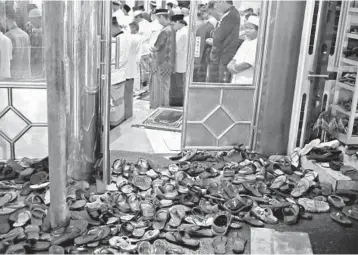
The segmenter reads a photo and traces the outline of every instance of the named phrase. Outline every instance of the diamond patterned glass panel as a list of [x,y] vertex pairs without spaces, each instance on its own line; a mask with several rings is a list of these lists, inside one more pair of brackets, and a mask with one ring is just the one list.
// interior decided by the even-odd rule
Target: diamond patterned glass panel
[[13,106],[17,109],[26,117],[32,122],[39,123],[47,123],[47,91],[44,89],[13,89]]
[[25,121],[20,118],[16,113],[11,110],[9,110],[0,120],[0,130],[2,131],[11,139],[15,138],[15,136],[19,134],[27,125]]
[[253,89],[251,90],[247,89],[245,90],[224,90],[223,97],[223,106],[234,119],[236,121],[252,121],[253,110],[254,104],[254,94],[255,90]]
[[225,111],[220,107],[205,121],[205,123],[211,132],[217,137],[218,137],[223,134],[227,128],[228,128],[234,123],[233,121]]
[[196,88],[194,89],[190,89],[189,98],[188,97],[188,102],[190,102],[188,109],[188,121],[200,121],[204,120],[207,115],[215,109],[220,103],[220,89],[212,89],[202,88],[198,89]]
[[250,141],[250,125],[248,124],[237,124],[229,130],[220,140],[219,138],[219,146],[233,146],[238,144],[242,144],[249,145]]
[[186,145],[189,146],[216,146],[216,140],[214,136],[207,129],[203,124],[192,123],[188,123],[187,126],[187,130]]
[[15,144],[15,155],[17,159],[24,157],[35,158],[42,158],[48,155],[48,134],[47,127],[33,127],[25,133]]
[[0,112],[2,112],[8,105],[8,96],[7,89],[5,88],[0,88]]
[[0,135],[0,160],[6,160],[11,158],[10,148],[10,144],[2,137]]

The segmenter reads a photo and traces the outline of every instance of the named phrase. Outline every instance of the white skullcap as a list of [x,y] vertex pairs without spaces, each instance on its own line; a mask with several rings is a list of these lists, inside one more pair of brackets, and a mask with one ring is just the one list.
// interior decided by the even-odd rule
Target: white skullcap
[[31,18],[42,17],[42,14],[40,10],[36,8],[34,9],[32,9],[29,13],[28,17]]
[[255,24],[253,25],[259,26],[259,18],[258,16],[254,16],[252,15],[248,18],[247,23]]

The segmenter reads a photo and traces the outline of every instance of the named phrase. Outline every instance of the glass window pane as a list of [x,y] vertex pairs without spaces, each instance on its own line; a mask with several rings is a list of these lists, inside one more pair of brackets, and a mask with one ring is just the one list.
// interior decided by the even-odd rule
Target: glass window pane
[[13,89],[13,106],[17,109],[27,118],[33,123],[47,123],[47,91],[44,89]]
[[26,79],[40,79],[45,77],[44,64],[44,58],[43,31],[42,27],[43,21],[42,16],[42,5],[41,1],[0,1],[0,57],[0,80],[13,79],[17,80]]
[[234,1],[234,6],[225,1],[214,1],[207,4],[199,4],[196,22],[196,31],[193,82],[222,83],[228,83],[244,85],[252,85],[255,71],[257,42],[259,29],[261,1]]
[[7,89],[5,88],[0,88],[0,114],[8,105],[8,96]]
[[0,118],[0,129],[3,133],[11,139],[14,139],[27,125],[25,121],[12,110],[10,109],[11,110],[7,111],[5,115]]
[[48,155],[48,136],[47,127],[33,127],[25,133],[15,144],[15,156],[17,159],[25,157],[34,158],[42,158]]
[[4,138],[0,136],[0,160],[6,160],[11,158],[10,145]]

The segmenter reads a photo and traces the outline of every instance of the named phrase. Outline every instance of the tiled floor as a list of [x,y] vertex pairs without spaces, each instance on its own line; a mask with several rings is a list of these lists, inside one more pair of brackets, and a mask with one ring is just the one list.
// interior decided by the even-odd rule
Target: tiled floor
[[180,150],[181,140],[181,133],[139,128],[135,127],[132,127],[132,125],[141,123],[153,110],[149,109],[149,101],[138,100],[134,99],[133,116],[111,131],[110,136],[110,142],[111,140],[110,149],[113,150],[117,150],[137,152],[157,153],[166,154],[175,153]]

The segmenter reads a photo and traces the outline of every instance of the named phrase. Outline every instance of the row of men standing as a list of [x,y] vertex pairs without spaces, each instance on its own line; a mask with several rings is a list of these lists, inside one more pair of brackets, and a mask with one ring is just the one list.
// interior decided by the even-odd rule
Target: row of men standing
[[[118,119],[119,113],[115,113],[120,103],[120,88],[124,81],[126,90],[124,97],[131,97],[133,89],[133,82],[136,77],[140,76],[140,83],[149,85],[150,97],[150,107],[153,109],[160,107],[175,106],[183,106],[185,76],[187,65],[187,59],[188,31],[186,17],[179,8],[174,9],[174,12],[167,9],[156,9],[155,2],[151,1],[152,9],[150,16],[150,21],[148,21],[147,13],[141,7],[134,7],[132,11],[129,6],[124,5],[113,13],[112,36],[119,38],[119,58],[120,56],[119,67],[120,71],[116,70],[112,70],[112,80],[117,81],[111,86],[112,112],[113,120],[111,125],[119,125]],[[132,108],[133,101],[125,101],[125,108],[128,109]],[[133,113],[125,109],[126,114],[125,119],[129,118]]]

